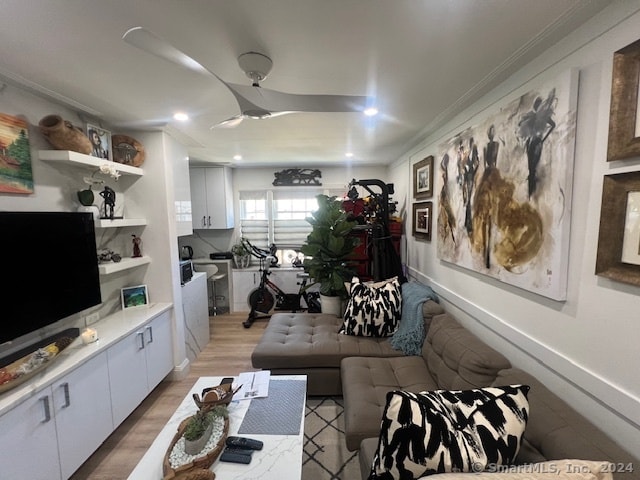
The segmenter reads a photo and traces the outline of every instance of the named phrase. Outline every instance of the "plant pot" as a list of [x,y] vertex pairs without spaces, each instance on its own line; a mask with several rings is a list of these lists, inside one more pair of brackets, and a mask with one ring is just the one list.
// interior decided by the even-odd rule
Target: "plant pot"
[[332,314],[338,317],[342,317],[343,313],[343,302],[341,296],[330,296],[320,295],[321,307],[321,312],[324,314]]
[[191,455],[195,455],[202,451],[204,447],[210,438],[213,430],[213,422],[210,422],[202,436],[195,440],[190,440],[184,439],[185,441],[184,449],[187,454]]
[[92,150],[91,142],[87,135],[78,127],[76,127],[58,115],[49,115],[42,118],[39,123],[39,129],[53,147],[60,150],[68,150],[89,155]]
[[234,255],[233,258],[234,264],[236,269],[241,269],[248,268],[250,265],[251,257],[248,255],[242,256]]

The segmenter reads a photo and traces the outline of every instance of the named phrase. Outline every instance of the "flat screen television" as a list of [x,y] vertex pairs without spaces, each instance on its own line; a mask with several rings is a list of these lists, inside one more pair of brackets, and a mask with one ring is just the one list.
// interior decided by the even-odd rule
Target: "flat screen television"
[[0,212],[0,268],[2,279],[0,290],[0,345],[13,340],[91,307],[101,303],[100,285],[93,218],[90,213],[62,212]]

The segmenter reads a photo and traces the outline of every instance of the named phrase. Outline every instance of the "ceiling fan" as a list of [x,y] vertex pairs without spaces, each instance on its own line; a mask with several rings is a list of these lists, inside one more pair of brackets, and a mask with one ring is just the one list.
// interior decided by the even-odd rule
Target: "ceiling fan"
[[273,63],[268,56],[255,52],[247,52],[238,57],[239,66],[252,81],[252,85],[243,85],[227,82],[169,43],[143,27],[132,27],[123,36],[124,41],[147,52],[202,74],[212,75],[228,88],[235,97],[240,109],[240,113],[213,126],[225,128],[235,127],[244,119],[263,119],[291,113],[306,112],[363,112],[368,108],[366,96],[301,94],[286,93],[262,88],[259,83],[270,73]]

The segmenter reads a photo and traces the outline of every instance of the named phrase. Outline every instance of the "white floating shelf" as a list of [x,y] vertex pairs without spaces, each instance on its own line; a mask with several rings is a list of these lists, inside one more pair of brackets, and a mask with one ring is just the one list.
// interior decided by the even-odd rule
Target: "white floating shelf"
[[98,169],[106,163],[115,165],[116,170],[122,174],[138,176],[144,175],[143,169],[91,156],[72,151],[60,150],[39,150],[39,156],[40,160],[53,162],[57,162],[69,164],[77,166],[83,166],[92,170]]
[[122,258],[120,262],[103,263],[99,265],[99,273],[102,275],[106,275],[140,266],[147,264],[151,262],[151,258],[147,256],[135,258]]
[[108,219],[100,219],[95,222],[95,228],[114,228],[119,227],[142,226],[147,225],[147,219],[116,219],[112,220]]

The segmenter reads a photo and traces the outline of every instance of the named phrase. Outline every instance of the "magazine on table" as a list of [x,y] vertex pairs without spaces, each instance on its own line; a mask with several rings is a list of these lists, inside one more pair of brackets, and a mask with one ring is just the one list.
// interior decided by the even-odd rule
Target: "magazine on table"
[[234,400],[242,400],[263,397],[267,397],[269,388],[270,374],[270,370],[263,370],[261,371],[240,373],[237,381],[241,388],[234,396]]

